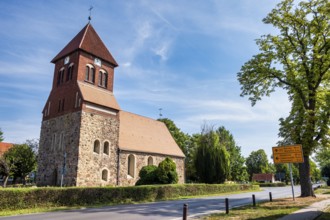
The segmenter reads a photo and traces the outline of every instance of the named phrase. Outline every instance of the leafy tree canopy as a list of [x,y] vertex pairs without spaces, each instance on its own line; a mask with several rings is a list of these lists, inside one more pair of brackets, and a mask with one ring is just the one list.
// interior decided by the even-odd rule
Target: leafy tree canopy
[[35,155],[30,147],[26,144],[21,144],[19,145],[15,145],[5,152],[3,156],[8,163],[11,168],[11,174],[15,177],[21,177],[24,181],[26,176],[35,169],[36,165],[36,159]]
[[269,169],[269,163],[265,151],[262,149],[256,151],[252,151],[248,158],[247,156],[246,162],[247,170],[251,181],[253,174],[264,173],[268,173]]
[[224,146],[229,154],[230,163],[228,180],[237,181],[244,181],[248,180],[246,170],[245,166],[244,168],[245,159],[241,154],[241,147],[237,146],[234,139],[233,135],[229,131],[224,128],[226,127],[220,126],[216,131],[216,132],[219,137],[219,142],[221,146]]
[[223,183],[228,177],[229,173],[229,169],[230,163],[229,154],[224,146],[221,145],[219,141],[219,137],[216,132],[209,128],[204,127],[201,136],[200,136],[195,158],[195,164],[196,172],[198,176],[200,181],[206,183]]
[[283,141],[289,144],[302,144],[305,158],[305,163],[300,165],[299,169],[301,180],[301,188],[302,196],[312,196],[312,192],[310,180],[310,171],[309,156],[318,146],[326,144],[329,140],[327,136],[329,130],[330,104],[330,45],[329,41],[330,37],[330,4],[328,0],[301,1],[298,5],[295,0],[284,0],[274,8],[262,22],[273,25],[278,30],[277,34],[270,34],[264,35],[256,41],[259,48],[260,52],[242,66],[241,70],[238,74],[238,79],[241,85],[241,96],[248,96],[253,105],[264,96],[268,96],[278,88],[284,89],[292,103],[291,111],[289,115],[286,119],[281,119],[281,123],[280,136],[284,138]]

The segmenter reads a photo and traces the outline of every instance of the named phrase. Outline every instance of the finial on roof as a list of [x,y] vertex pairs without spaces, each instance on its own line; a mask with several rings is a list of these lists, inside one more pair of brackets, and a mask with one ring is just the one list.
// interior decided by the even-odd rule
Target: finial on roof
[[162,108],[159,108],[159,117],[161,120],[162,116],[163,116],[161,110],[162,112]]
[[91,20],[91,12],[93,8],[93,6],[90,6],[89,11],[89,16],[88,19],[90,23]]

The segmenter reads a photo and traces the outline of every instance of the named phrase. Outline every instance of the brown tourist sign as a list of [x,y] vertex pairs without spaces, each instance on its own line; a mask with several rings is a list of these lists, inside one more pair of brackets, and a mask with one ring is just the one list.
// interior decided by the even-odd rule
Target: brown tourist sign
[[303,163],[304,161],[302,147],[301,145],[291,145],[290,146],[286,146],[272,147],[274,164],[289,163]]

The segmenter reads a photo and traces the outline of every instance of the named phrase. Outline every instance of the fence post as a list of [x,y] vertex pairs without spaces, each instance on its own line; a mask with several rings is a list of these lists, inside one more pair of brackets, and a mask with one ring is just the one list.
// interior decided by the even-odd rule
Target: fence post
[[183,220],[187,220],[188,206],[188,204],[184,204],[183,207]]
[[273,193],[269,192],[269,197],[271,203],[272,201],[272,194]]
[[253,203],[254,208],[256,205],[255,195],[253,193],[252,197]]
[[227,198],[225,198],[225,204],[226,214],[229,214],[229,199]]

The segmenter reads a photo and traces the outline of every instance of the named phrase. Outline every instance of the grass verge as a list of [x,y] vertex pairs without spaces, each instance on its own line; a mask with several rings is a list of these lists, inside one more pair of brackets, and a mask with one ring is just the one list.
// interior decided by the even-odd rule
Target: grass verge
[[325,199],[326,197],[321,196],[316,198],[313,197],[301,198],[300,197],[296,198],[295,202],[292,201],[292,198],[273,200],[273,202],[258,203],[256,207],[250,206],[246,206],[230,210],[229,214],[221,213],[213,214],[209,216],[202,217],[202,219],[207,220],[229,219],[232,220],[275,220],[291,213],[298,210],[310,205],[311,204]]

